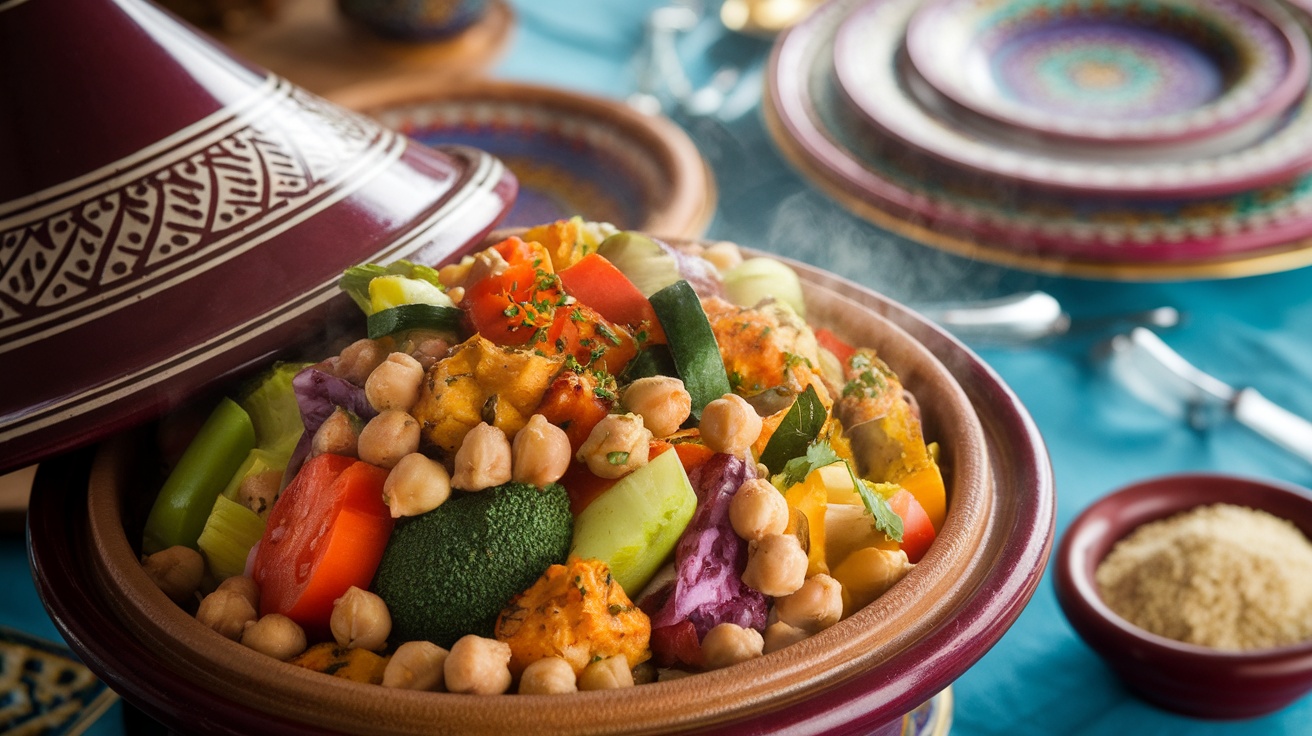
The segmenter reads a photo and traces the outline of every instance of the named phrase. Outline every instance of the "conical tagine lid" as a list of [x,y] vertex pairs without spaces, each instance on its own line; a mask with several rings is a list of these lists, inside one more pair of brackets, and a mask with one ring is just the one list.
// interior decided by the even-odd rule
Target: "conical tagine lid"
[[481,151],[466,148],[428,149],[236,59],[146,0],[0,0],[0,391],[0,471],[15,468],[97,440],[157,415],[220,378],[267,359],[321,321],[340,298],[334,283],[344,268],[359,262],[410,259],[434,264],[471,247],[505,215],[517,184],[498,160]]

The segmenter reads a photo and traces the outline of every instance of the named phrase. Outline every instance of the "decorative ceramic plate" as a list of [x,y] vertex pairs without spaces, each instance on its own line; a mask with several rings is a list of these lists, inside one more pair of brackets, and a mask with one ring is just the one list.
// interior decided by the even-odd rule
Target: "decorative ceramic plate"
[[1107,143],[1161,143],[1209,138],[1240,128],[1260,131],[1297,99],[1309,80],[1309,45],[1296,21],[1282,8],[1265,0],[1106,0],[1092,4],[1083,0],[930,0],[914,14],[907,29],[906,50],[915,68],[939,93],[970,110],[1030,132]]
[[63,645],[37,638],[18,630],[0,626],[0,734],[40,734],[44,736],[74,736],[82,733],[117,700],[117,696]]
[[1093,199],[1024,192],[990,177],[965,175],[908,151],[896,140],[872,130],[848,109],[835,85],[831,58],[834,39],[842,20],[862,5],[862,0],[834,0],[778,41],[771,60],[765,108],[774,141],[803,173],[858,214],[920,242],[978,258],[1034,270],[1104,278],[1147,280],[1204,277],[1225,277],[1287,269],[1312,263],[1312,244],[1302,240],[1312,234],[1312,176],[1232,197],[1174,201]]
[[552,88],[507,82],[454,83],[435,86],[429,79],[347,89],[332,97],[425,144],[465,144],[494,154],[516,175],[521,189],[504,225],[523,226],[579,215],[589,220],[610,222],[623,229],[638,229],[670,236],[693,237],[702,234],[715,208],[715,190],[699,151],[683,131],[664,118],[642,115],[619,103]]
[[825,65],[832,64],[840,89],[865,121],[915,149],[959,168],[1034,188],[1104,196],[1165,197],[1197,197],[1227,194],[1286,181],[1312,167],[1312,97],[1305,97],[1256,140],[1227,151],[1233,140],[1207,141],[1181,149],[1150,152],[1097,146],[1082,151],[1072,145],[1046,145],[1005,125],[956,112],[917,75],[909,75],[902,51],[903,33],[922,0],[869,0],[856,6],[843,2],[844,16],[826,35],[836,35],[833,50],[826,53]]

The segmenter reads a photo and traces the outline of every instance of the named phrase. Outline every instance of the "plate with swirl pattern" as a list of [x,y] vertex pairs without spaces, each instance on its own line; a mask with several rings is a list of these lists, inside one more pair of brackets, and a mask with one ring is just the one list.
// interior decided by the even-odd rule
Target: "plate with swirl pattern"
[[1309,74],[1309,43],[1293,16],[1270,0],[929,0],[916,11],[908,24],[906,46],[912,65],[939,94],[974,113],[1038,135],[1106,144],[1169,144],[1258,134],[1294,102],[1306,87]]

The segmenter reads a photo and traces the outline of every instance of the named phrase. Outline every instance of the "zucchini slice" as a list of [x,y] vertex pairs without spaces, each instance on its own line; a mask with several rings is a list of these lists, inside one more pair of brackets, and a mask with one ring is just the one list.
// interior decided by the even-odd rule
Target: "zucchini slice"
[[652,294],[650,300],[667,338],[668,347],[678,374],[691,398],[692,416],[699,421],[703,408],[712,401],[720,398],[732,390],[713,330],[696,293],[686,280],[680,280]]

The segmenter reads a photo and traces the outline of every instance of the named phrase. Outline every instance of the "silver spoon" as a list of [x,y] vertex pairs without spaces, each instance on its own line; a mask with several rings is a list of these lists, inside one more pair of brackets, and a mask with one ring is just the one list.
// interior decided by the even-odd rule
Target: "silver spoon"
[[1113,330],[1137,326],[1168,328],[1178,325],[1181,320],[1180,312],[1171,306],[1129,313],[1072,319],[1053,296],[1040,290],[980,301],[920,309],[922,314],[965,340],[1005,344],[1020,344],[1076,333]]

